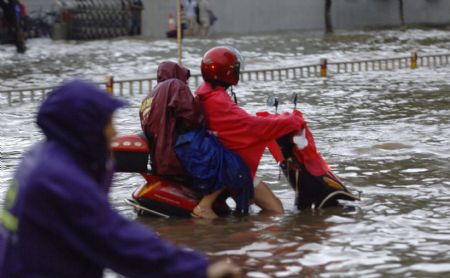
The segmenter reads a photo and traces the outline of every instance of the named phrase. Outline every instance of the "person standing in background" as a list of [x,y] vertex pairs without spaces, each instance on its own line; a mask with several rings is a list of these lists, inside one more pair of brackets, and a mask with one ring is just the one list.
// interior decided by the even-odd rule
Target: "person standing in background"
[[20,13],[19,26],[21,29],[23,33],[24,37],[26,37],[28,20],[28,14],[26,5],[21,0],[17,0],[17,4],[19,8]]
[[214,14],[211,8],[209,0],[199,0],[198,5],[199,15],[198,13],[200,28],[200,35],[205,36],[209,35],[209,29],[211,25],[210,18],[215,18],[214,22],[217,18]]
[[4,20],[6,24],[8,31],[8,35],[11,40],[15,45],[18,53],[24,53],[26,50],[24,33],[22,29],[21,18],[21,6],[17,0],[0,0],[0,6],[4,12]]
[[184,31],[187,30],[188,26],[188,24],[186,16],[185,8],[183,4],[181,4],[180,7],[180,13],[181,25],[181,29],[182,37],[184,37]]
[[185,0],[185,4],[184,4],[186,12],[187,23],[188,25],[187,35],[191,35],[189,36],[195,35],[197,29],[196,12],[197,5],[198,5],[196,0]]
[[143,4],[141,0],[129,0],[130,19],[131,21],[130,30],[129,34],[132,35],[140,35],[141,33],[142,10],[144,9]]

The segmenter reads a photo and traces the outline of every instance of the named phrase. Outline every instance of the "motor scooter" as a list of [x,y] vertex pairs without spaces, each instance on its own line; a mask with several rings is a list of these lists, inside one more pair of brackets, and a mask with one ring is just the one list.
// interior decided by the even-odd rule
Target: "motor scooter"
[[[270,143],[268,147],[290,185],[295,193],[295,201],[297,208],[301,210],[309,208],[320,209],[330,206],[335,206],[339,204],[338,200],[347,200],[352,201],[359,200],[359,196],[350,192],[333,172],[326,162],[317,151],[311,131],[306,125],[301,134],[288,134]],[[133,192],[130,199],[126,199],[127,204],[131,205],[139,215],[148,214],[169,218],[173,216],[182,217],[190,217],[193,210],[200,200],[202,196],[190,189],[188,181],[180,181],[154,175],[149,167],[150,145],[144,134],[140,134],[117,136],[112,143],[113,155],[116,162],[116,172],[130,172],[139,173],[146,181]],[[224,200],[230,195],[222,194],[214,204],[213,209],[219,216],[229,214],[231,210]],[[269,97],[267,101],[268,106],[278,107],[278,99]],[[258,112],[257,116],[264,117],[276,115],[277,111],[274,115],[268,112]],[[295,94],[295,106],[292,113],[302,117],[301,112],[295,108],[297,96]]]

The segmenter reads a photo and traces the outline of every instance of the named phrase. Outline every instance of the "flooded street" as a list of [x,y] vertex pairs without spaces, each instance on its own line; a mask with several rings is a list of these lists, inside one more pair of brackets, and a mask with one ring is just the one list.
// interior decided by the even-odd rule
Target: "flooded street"
[[[136,174],[116,174],[110,198],[115,208],[128,218],[137,220],[171,241],[204,251],[212,260],[227,257],[242,267],[248,277],[260,278],[271,277],[444,277],[450,274],[450,66],[437,68],[425,68],[338,74],[327,78],[309,78],[281,81],[245,81],[236,88],[240,105],[252,113],[274,109],[265,107],[266,98],[272,94],[279,98],[281,111],[290,111],[293,107],[289,100],[292,93],[299,94],[298,108],[302,111],[315,137],[317,148],[349,189],[361,192],[361,201],[353,204],[345,203],[344,207],[317,211],[307,210],[299,212],[294,207],[294,194],[284,178],[279,179],[278,166],[269,154],[264,155],[258,172],[282,200],[286,210],[285,216],[261,215],[256,207],[246,217],[231,217],[217,220],[137,218],[133,210],[122,202],[144,181]],[[422,54],[448,53],[450,49],[450,30],[402,30],[338,32],[332,36],[311,32],[184,40],[184,64],[197,74],[202,53],[214,45],[233,45],[241,51],[246,61],[246,69],[274,68],[320,62],[320,58],[328,58],[330,62],[408,56],[415,50]],[[123,38],[109,41],[77,42],[55,42],[45,39],[30,40],[28,53],[18,56],[12,46],[0,45],[0,89],[52,85],[74,76],[102,82],[106,73],[113,73],[116,79],[154,76],[159,62],[177,57],[175,41],[151,41]],[[10,108],[3,103],[1,109],[0,137],[1,147],[0,198],[2,199],[21,154],[42,137],[34,122],[38,103],[15,104]],[[116,123],[120,135],[140,131],[138,108],[143,95],[127,96],[130,106],[117,113]]]

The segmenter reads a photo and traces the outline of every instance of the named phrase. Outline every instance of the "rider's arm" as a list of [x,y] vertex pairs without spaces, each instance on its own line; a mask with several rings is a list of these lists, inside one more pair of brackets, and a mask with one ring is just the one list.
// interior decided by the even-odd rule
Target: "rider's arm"
[[302,117],[298,115],[275,115],[267,117],[262,117],[251,115],[237,105],[233,105],[229,107],[227,115],[228,128],[227,133],[246,134],[246,143],[250,145],[264,141],[271,141],[287,134],[300,131],[304,127],[305,123]]
[[269,117],[261,117],[250,115],[248,116],[249,128],[250,130],[262,138],[269,141],[274,140],[280,137],[289,133],[296,132],[300,131],[304,126],[304,119],[295,115],[276,115]]

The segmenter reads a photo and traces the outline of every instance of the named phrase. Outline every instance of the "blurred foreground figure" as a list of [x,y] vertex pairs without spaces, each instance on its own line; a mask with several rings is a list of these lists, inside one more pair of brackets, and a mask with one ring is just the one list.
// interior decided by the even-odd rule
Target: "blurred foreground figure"
[[108,95],[94,85],[81,81],[72,81],[63,85],[51,93],[39,109],[37,117],[37,122],[47,139],[38,143],[24,155],[7,192],[3,211],[0,220],[0,277],[102,277],[104,268],[108,268],[128,277],[239,277],[239,271],[231,264],[220,262],[210,265],[202,254],[178,248],[165,241],[138,224],[127,220],[111,208],[107,196],[112,180],[112,165],[109,147],[111,139],[116,134],[112,122],[112,116],[115,110],[125,105],[125,103]]
[[130,28],[129,35],[141,35],[142,15],[142,11],[145,9],[141,0],[129,0],[130,21]]

